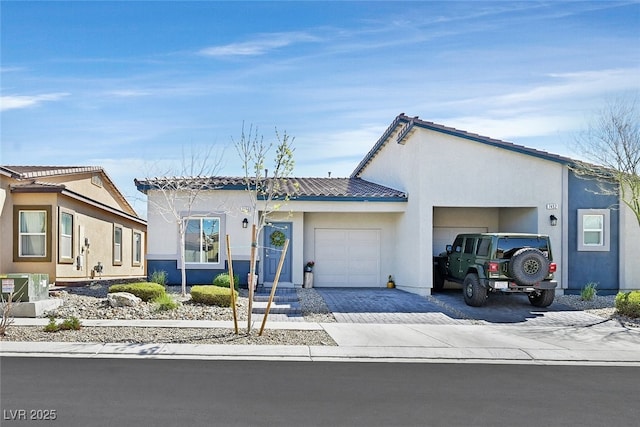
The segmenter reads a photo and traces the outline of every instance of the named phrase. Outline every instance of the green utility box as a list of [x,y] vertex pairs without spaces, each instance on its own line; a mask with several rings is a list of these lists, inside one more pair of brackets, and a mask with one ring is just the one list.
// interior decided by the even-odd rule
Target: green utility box
[[45,300],[49,298],[49,278],[48,274],[23,274],[18,273],[14,274],[1,274],[0,279],[2,290],[3,301],[7,301],[11,292],[13,292],[13,301],[18,302],[29,302]]

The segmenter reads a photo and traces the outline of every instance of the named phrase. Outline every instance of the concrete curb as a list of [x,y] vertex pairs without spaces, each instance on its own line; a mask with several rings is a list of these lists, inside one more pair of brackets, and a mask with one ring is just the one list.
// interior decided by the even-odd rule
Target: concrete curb
[[[203,344],[165,344],[26,342],[0,341],[0,356],[62,357],[232,359],[237,360],[343,361],[372,362],[458,363],[548,364],[578,364],[640,366],[640,329],[630,329],[610,324],[605,324],[592,327],[541,327],[506,325],[446,325],[321,323],[299,322],[268,322],[268,329],[325,330],[338,346],[237,345]],[[168,320],[81,320],[85,326],[209,328],[233,328],[233,322]],[[47,319],[16,319],[15,326],[41,326],[47,323]]]

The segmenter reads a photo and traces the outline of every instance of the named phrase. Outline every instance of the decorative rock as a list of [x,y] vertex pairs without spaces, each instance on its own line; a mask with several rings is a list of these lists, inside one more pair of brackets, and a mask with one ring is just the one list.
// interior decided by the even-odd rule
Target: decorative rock
[[138,305],[142,300],[138,297],[130,293],[126,292],[118,292],[114,293],[110,293],[107,295],[107,299],[111,307],[123,307],[127,306],[130,307],[134,307]]

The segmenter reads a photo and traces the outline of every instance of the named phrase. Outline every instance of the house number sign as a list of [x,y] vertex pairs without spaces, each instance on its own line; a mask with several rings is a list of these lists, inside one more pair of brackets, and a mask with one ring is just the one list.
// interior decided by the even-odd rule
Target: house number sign
[[558,208],[558,204],[556,203],[548,203],[546,206],[547,210],[557,210]]

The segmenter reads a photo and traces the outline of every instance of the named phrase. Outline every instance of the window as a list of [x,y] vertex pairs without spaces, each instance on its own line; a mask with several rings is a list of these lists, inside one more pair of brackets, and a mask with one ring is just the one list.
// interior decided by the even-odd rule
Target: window
[[46,236],[47,230],[46,211],[34,210],[32,211],[20,211],[19,214],[19,232],[20,236],[19,241],[19,257],[46,257]]
[[467,238],[465,241],[464,253],[467,254],[472,254],[475,242],[475,238]]
[[139,232],[133,232],[133,239],[132,246],[133,250],[132,257],[132,261],[133,265],[140,265],[142,260],[142,234]]
[[608,209],[578,209],[578,251],[610,251],[610,213]]
[[59,219],[59,262],[73,262],[73,215],[70,213],[61,211]]
[[603,228],[604,222],[604,215],[583,215],[583,241],[584,245],[595,246],[603,246],[603,236],[604,232]]
[[52,210],[51,206],[14,205],[13,210],[13,223],[14,247],[13,254],[14,262],[51,262],[52,245],[51,226],[51,214]]
[[452,246],[452,252],[456,253],[460,253],[462,250],[463,238],[458,236],[455,240]]
[[481,238],[478,243],[476,253],[476,255],[481,256],[488,256],[490,251],[491,238]]
[[185,261],[189,263],[220,263],[220,256],[219,252],[220,244],[219,238],[220,234],[220,218],[192,218],[186,220],[185,247]]
[[113,240],[113,265],[122,265],[122,239],[123,231],[122,227],[118,225],[114,225]]

